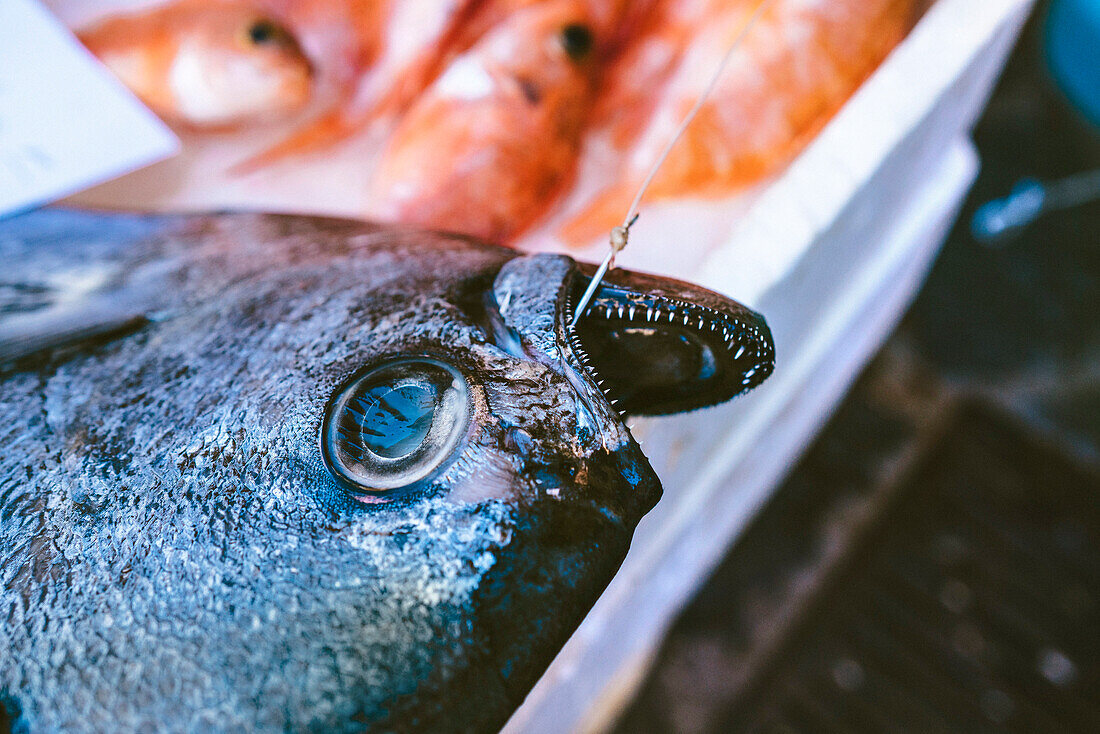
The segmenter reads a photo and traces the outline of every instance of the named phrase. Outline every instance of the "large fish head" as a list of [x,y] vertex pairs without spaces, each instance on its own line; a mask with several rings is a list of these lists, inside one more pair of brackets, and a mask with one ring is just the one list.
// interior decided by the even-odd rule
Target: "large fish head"
[[[97,281],[156,301],[157,309],[93,342],[20,357],[5,377],[0,438],[8,448],[0,462],[0,570],[4,583],[0,694],[32,729],[485,730],[503,724],[618,569],[638,519],[660,498],[659,483],[618,411],[668,413],[724,400],[764,379],[772,363],[770,339],[760,318],[728,299],[673,282],[614,270],[575,330],[568,325],[587,272],[565,256],[523,256],[456,237],[319,219],[224,215],[156,222],[127,249],[143,253]],[[46,228],[49,240],[88,252],[113,230],[99,218]],[[16,229],[0,245],[40,252],[49,248]],[[144,272],[161,287],[136,287]]]

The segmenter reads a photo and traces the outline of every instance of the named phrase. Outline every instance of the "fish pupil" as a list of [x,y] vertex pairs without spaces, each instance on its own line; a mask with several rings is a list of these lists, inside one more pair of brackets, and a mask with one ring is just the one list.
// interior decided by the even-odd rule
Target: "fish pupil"
[[265,19],[261,19],[252,24],[248,30],[249,39],[255,44],[260,45],[275,41],[280,36],[280,30],[276,24],[269,20]]
[[420,447],[432,426],[436,403],[436,393],[426,384],[407,384],[396,387],[382,386],[374,388],[355,400],[357,410],[349,411],[358,427],[356,438],[361,445],[378,456],[388,459],[400,458],[410,454]]
[[591,30],[585,24],[575,23],[565,26],[562,30],[560,36],[562,45],[567,54],[575,61],[582,61],[590,53],[594,40]]

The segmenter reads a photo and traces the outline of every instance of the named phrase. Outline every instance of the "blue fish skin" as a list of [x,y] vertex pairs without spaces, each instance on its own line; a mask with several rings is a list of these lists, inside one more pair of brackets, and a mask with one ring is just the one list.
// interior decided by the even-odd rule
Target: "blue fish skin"
[[[672,412],[725,400],[766,378],[774,355],[763,319],[728,299],[670,281],[616,271],[585,331],[568,330],[569,307],[587,272],[567,257],[526,256],[456,236],[331,219],[255,214],[154,217],[42,211],[0,222],[0,362],[0,697],[7,723],[19,731],[487,731],[504,724],[621,565],[637,522],[660,499],[660,483],[607,395],[630,386],[602,379],[648,337],[673,346],[626,399],[634,412]],[[395,472],[413,459],[387,457],[436,440],[443,448],[407,486],[358,486],[359,467],[327,443],[326,422],[338,420],[342,394],[388,369],[412,380],[382,408],[371,402],[389,393],[386,381],[354,406],[365,439],[347,455],[383,451],[372,471]],[[722,379],[695,376],[698,351],[718,361]],[[675,306],[685,333],[650,328]],[[636,308],[635,322],[613,313],[619,304]]]

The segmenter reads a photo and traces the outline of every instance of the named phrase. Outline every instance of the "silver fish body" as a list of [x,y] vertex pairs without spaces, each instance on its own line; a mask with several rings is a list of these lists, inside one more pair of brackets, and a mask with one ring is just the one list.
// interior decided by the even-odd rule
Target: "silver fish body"
[[633,413],[673,412],[719,402],[759,383],[772,369],[771,339],[760,317],[727,299],[677,282],[615,271],[576,331],[566,326],[587,272],[564,256],[526,256],[454,236],[326,219],[250,214],[162,218],[57,212],[39,212],[0,223],[0,254],[9,271],[0,278],[0,696],[9,725],[27,731],[363,731],[483,731],[502,726],[606,585],[627,552],[634,526],[660,497],[660,484],[611,400]]

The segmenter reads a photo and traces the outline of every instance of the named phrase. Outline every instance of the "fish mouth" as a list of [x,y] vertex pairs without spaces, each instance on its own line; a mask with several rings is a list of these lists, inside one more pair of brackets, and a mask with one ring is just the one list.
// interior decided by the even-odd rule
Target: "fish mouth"
[[624,415],[663,415],[693,410],[722,403],[761,384],[774,368],[774,348],[770,332],[762,317],[733,300],[687,284],[625,271],[614,271],[605,279],[579,319],[574,320],[575,307],[591,278],[579,273],[565,295],[563,331],[565,340],[577,363],[617,410]]

